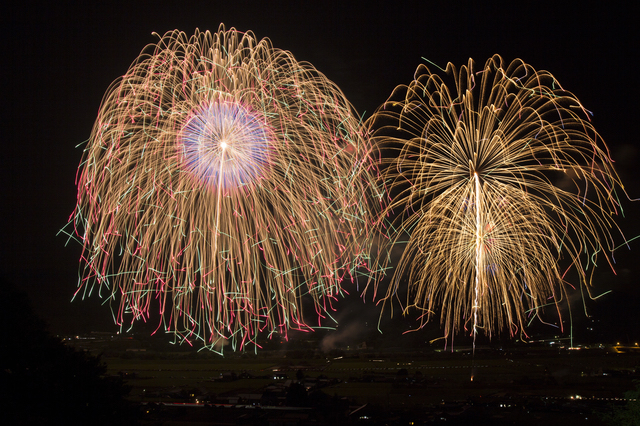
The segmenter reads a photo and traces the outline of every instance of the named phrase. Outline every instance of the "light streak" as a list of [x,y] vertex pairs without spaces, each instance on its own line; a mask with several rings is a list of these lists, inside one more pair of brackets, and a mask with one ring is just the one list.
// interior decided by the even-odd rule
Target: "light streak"
[[[548,71],[537,71],[519,59],[507,64],[496,54],[480,68],[472,61],[459,69],[449,63],[443,77],[420,65],[411,84],[397,87],[389,98],[368,121],[374,140],[383,154],[383,179],[393,197],[383,215],[392,221],[390,228],[396,232],[392,242],[399,243],[409,237],[390,284],[379,300],[385,310],[399,302],[403,313],[417,309],[422,326],[438,313],[446,338],[465,332],[475,337],[479,330],[488,335],[507,330],[512,335],[521,333],[530,316],[540,316],[544,306],[550,304],[558,309],[567,291],[566,273],[573,268],[582,287],[590,289],[597,259],[603,257],[610,262],[615,245],[612,233],[619,230],[613,219],[620,209],[618,194],[624,190],[605,145],[589,120],[589,113],[572,93],[565,90]],[[404,301],[397,297],[402,286],[408,287]],[[377,295],[381,283],[369,285]]]
[[177,335],[178,341],[197,341],[217,351],[228,341],[234,349],[253,344],[260,333],[286,335],[289,329],[310,330],[302,308],[307,298],[319,318],[325,317],[333,299],[343,293],[342,283],[368,273],[376,203],[369,203],[371,190],[377,198],[371,148],[358,115],[338,87],[308,63],[299,62],[288,52],[274,48],[268,39],[257,40],[251,32],[243,33],[221,27],[214,33],[196,31],[193,37],[177,30],[169,32],[143,50],[130,69],[107,90],[79,169],[77,205],[69,221],[83,246],[78,294],[89,294],[94,286],[108,290],[118,325],[160,317],[158,328]]

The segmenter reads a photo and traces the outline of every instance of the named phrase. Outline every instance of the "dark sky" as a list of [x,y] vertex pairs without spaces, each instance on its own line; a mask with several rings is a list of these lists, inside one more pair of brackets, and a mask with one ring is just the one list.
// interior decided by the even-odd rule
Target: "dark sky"
[[[2,136],[0,217],[1,221],[0,271],[4,278],[27,291],[35,308],[56,332],[78,331],[111,323],[109,309],[94,301],[68,303],[76,287],[79,249],[76,242],[65,248],[65,237],[55,235],[66,222],[76,203],[74,181],[82,150],[75,147],[88,138],[104,92],[112,81],[124,73],[145,45],[157,41],[152,32],[163,33],[176,28],[191,33],[196,29],[216,31],[220,22],[243,31],[252,30],[258,38],[270,37],[275,47],[290,50],[298,60],[308,61],[338,84],[360,113],[367,116],[388,97],[395,85],[409,82],[423,57],[444,67],[449,61],[462,66],[471,56],[480,64],[496,52],[508,60],[520,58],[538,69],[547,69],[594,114],[593,123],[609,144],[631,197],[640,197],[636,165],[639,159],[637,134],[639,90],[636,59],[639,46],[638,6],[627,10],[602,1],[598,7],[586,8],[582,2],[571,7],[562,5],[569,2],[500,2],[406,1],[247,1],[222,1],[34,2],[21,0],[3,8],[0,29],[2,33]],[[594,309],[608,315],[610,307],[620,307],[616,323],[638,324],[629,296],[637,297],[639,240],[631,244],[632,251],[618,255],[618,277],[602,272],[603,288],[615,288],[614,295]],[[640,204],[625,203],[629,218],[619,221],[628,238],[640,235],[640,228],[632,218],[640,217]]]

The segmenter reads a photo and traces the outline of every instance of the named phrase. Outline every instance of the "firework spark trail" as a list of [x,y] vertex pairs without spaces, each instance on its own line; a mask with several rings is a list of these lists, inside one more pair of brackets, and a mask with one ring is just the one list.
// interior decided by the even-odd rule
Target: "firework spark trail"
[[206,347],[215,348],[227,339],[241,346],[253,342],[260,331],[287,333],[288,328],[309,329],[303,317],[301,298],[308,294],[319,316],[342,291],[341,281],[353,279],[370,265],[371,230],[374,214],[365,194],[374,189],[375,169],[359,118],[338,87],[307,63],[296,61],[291,53],[273,48],[270,41],[221,27],[217,33],[197,32],[191,37],[177,30],[166,34],[143,51],[123,77],[113,83],[105,95],[80,167],[77,206],[69,221],[82,243],[80,293],[90,293],[93,286],[110,289],[110,297],[117,305],[116,322],[147,320],[153,311],[160,312],[163,327],[188,341],[201,340]]
[[[518,59],[506,65],[497,54],[478,70],[473,60],[459,69],[449,63],[445,73],[451,84],[421,64],[409,86],[397,86],[387,102],[368,120],[375,142],[385,154],[383,177],[392,199],[383,215],[392,221],[396,244],[409,235],[408,242],[381,303],[393,311],[394,300],[404,279],[409,284],[407,302],[399,301],[404,313],[413,308],[422,312],[420,319],[422,326],[438,311],[447,339],[467,329],[474,338],[479,329],[488,335],[507,329],[511,334],[522,333],[527,313],[539,314],[550,298],[557,307],[565,295],[565,273],[558,263],[567,262],[578,272],[580,284],[589,289],[598,254],[608,260],[615,247],[611,231],[618,229],[613,220],[620,207],[616,191],[624,191],[606,147],[589,121],[588,113],[573,94],[564,90],[550,73],[536,70]],[[380,290],[372,283],[374,295]]]

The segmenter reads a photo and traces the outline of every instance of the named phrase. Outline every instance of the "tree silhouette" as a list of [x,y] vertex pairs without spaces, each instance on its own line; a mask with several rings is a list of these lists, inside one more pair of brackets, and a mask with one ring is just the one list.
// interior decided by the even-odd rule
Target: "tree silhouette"
[[618,426],[640,426],[640,381],[634,381],[635,389],[625,392],[624,397],[627,401],[625,405],[620,405],[612,406],[610,412],[601,414],[601,418],[607,425]]
[[46,330],[45,324],[31,309],[27,296],[3,279],[0,283],[0,317],[4,326],[0,347],[1,358],[0,379],[2,386],[0,397],[4,406],[3,417],[9,419],[8,424],[17,425],[77,424],[108,425],[118,424],[122,425],[135,424],[137,410],[124,399],[129,391],[120,378],[107,377],[106,366],[99,358],[64,345],[60,339],[53,336]]

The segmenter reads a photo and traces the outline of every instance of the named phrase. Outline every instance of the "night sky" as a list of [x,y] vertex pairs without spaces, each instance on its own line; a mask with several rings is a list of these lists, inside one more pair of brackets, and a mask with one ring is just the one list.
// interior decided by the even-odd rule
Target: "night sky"
[[[448,62],[463,66],[471,56],[481,65],[496,52],[508,61],[519,57],[537,69],[547,69],[593,113],[593,124],[607,142],[630,197],[640,198],[637,102],[640,97],[636,59],[640,38],[639,5],[627,10],[602,1],[597,8],[585,9],[581,1],[572,7],[563,6],[564,2],[510,2],[507,6],[491,0],[474,3],[442,1],[384,1],[249,2],[238,0],[198,2],[183,1],[75,2],[16,2],[2,9],[2,93],[1,222],[0,270],[3,280],[27,291],[33,306],[54,333],[73,333],[94,330],[115,330],[108,306],[99,307],[99,300],[69,303],[77,284],[79,245],[56,233],[66,224],[75,204],[75,175],[83,151],[76,147],[88,138],[103,95],[111,82],[125,73],[144,46],[157,40],[153,34],[179,29],[191,34],[196,29],[216,31],[220,23],[272,39],[274,47],[291,51],[298,60],[308,61],[337,84],[365,119],[387,98],[396,85],[409,83],[417,66],[426,58],[444,68]],[[632,336],[639,324],[637,311],[640,238],[616,254],[616,276],[603,264],[597,275],[596,294],[612,288],[612,293],[588,305],[592,314],[621,336]],[[640,203],[623,202],[627,217],[618,221],[628,240],[640,234]],[[343,316],[363,308],[350,300]]]

